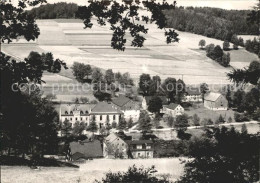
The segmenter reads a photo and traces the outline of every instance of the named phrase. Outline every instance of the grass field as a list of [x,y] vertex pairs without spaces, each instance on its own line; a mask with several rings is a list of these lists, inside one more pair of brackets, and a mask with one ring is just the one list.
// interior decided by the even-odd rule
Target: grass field
[[[137,81],[141,73],[148,73],[152,75],[159,75],[163,80],[167,77],[174,77],[178,79],[184,79],[186,84],[198,84],[204,82],[211,84],[225,84],[229,83],[225,74],[232,68],[224,68],[212,60],[205,56],[205,51],[198,50],[198,43],[201,39],[205,39],[207,44],[212,43],[222,45],[222,41],[190,33],[178,31],[180,40],[179,43],[175,43],[167,45],[165,41],[164,32],[157,29],[155,25],[150,24],[146,25],[149,29],[146,41],[143,48],[140,49],[129,47],[132,38],[126,34],[127,42],[126,44],[127,48],[124,52],[114,50],[110,47],[111,33],[108,26],[101,27],[94,23],[93,29],[83,29],[84,25],[80,20],[66,20],[61,19],[57,20],[39,20],[37,21],[41,34],[35,44],[11,44],[2,46],[4,52],[23,58],[27,56],[31,50],[42,52],[52,52],[54,56],[64,60],[70,66],[76,61],[93,65],[105,69],[112,68],[114,72],[130,72],[131,76]],[[231,55],[231,66],[238,68],[242,68],[248,65],[255,57],[255,55],[247,52],[242,48],[237,51],[230,51]],[[68,72],[64,74],[70,75]]]
[[163,159],[138,159],[134,161],[128,159],[124,160],[102,159],[95,159],[79,165],[80,169],[72,168],[41,167],[39,171],[33,170],[28,167],[22,167],[16,166],[12,167],[8,166],[1,166],[1,179],[2,183],[60,183],[58,182],[67,183],[78,183],[80,179],[80,183],[91,183],[95,181],[95,179],[100,180],[104,177],[105,173],[111,170],[114,172],[121,171],[127,171],[128,167],[134,165],[139,166],[150,167],[154,164],[158,171],[155,175],[159,176],[164,175],[170,175],[170,179],[174,181],[179,178],[183,171],[183,166],[178,158],[167,158]]

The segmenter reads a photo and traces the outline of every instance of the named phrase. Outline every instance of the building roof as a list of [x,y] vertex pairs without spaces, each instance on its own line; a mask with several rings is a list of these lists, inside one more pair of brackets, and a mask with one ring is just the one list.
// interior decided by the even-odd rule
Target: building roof
[[[167,97],[165,96],[156,96],[158,97],[162,100],[162,104],[165,105],[169,104],[168,103]],[[145,96],[144,99],[145,99],[147,104],[149,104],[149,101],[155,96]]]
[[209,101],[216,101],[221,95],[221,93],[217,93],[211,92],[207,94],[206,94],[204,98],[204,100]]
[[71,142],[70,145],[71,152],[72,156],[77,153],[77,155],[83,155],[83,157],[75,156],[78,158],[91,158],[102,157],[103,155],[103,154],[100,141],[96,140],[88,142]]
[[201,93],[199,88],[195,88],[187,87],[186,89],[186,93],[189,95],[201,95]]
[[134,144],[138,145],[145,144],[151,144],[154,142],[151,140],[134,140],[132,141],[128,141],[129,144]]
[[91,114],[107,113],[120,114],[123,112],[119,110],[118,107],[111,103],[104,102],[100,102],[93,108],[92,109]]
[[96,104],[59,104],[55,105],[55,107],[57,111],[57,112],[61,112],[61,115],[65,115],[66,112],[68,113],[66,115],[70,115],[71,111],[73,112],[76,111],[80,111],[82,112],[81,115],[88,115],[92,109],[95,105]]
[[118,106],[121,107],[122,107],[130,101],[132,99],[128,99],[130,98],[123,96],[125,95],[119,95],[119,97],[117,98],[112,99],[112,103],[113,103]]
[[171,103],[166,107],[173,110],[175,110],[176,107],[180,105],[175,103]]

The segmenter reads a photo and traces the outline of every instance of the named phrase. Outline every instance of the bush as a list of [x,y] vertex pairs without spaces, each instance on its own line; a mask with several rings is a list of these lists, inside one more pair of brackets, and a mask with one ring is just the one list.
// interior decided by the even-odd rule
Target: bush
[[235,120],[236,122],[240,122],[249,121],[248,117],[244,114],[241,114],[236,112],[234,115]]
[[157,171],[153,165],[151,168],[146,168],[146,169],[142,167],[138,168],[134,165],[133,166],[128,168],[127,172],[119,172],[115,173],[109,172],[106,174],[105,178],[102,179],[102,181],[96,181],[96,183],[139,183],[143,182],[143,183],[147,182],[152,183],[171,183],[167,180],[158,178],[153,175]]

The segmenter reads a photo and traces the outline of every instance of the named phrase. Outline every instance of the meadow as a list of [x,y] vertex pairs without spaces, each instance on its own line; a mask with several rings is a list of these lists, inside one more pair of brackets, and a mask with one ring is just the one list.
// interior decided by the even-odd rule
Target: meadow
[[[126,50],[124,52],[115,50],[110,47],[111,33],[108,26],[100,27],[95,22],[92,29],[83,29],[84,25],[80,20],[68,20],[61,19],[57,20],[37,20],[41,33],[37,41],[22,44],[18,41],[8,45],[4,44],[2,47],[4,52],[20,58],[26,57],[30,51],[47,52],[52,52],[56,58],[63,59],[70,67],[75,61],[88,64],[105,69],[111,68],[115,72],[129,72],[137,83],[140,74],[145,73],[152,75],[158,75],[163,79],[169,77],[173,77],[184,80],[186,84],[199,84],[203,82],[210,84],[228,84],[230,83],[225,74],[230,71],[233,67],[225,68],[207,57],[205,51],[200,50],[198,44],[201,39],[205,39],[206,44],[214,43],[216,45],[222,45],[222,41],[190,33],[177,31],[180,39],[179,43],[175,43],[167,45],[165,39],[163,31],[157,29],[155,25],[149,24],[146,25],[149,29],[143,48],[136,48],[130,47],[131,41],[131,37],[127,34]],[[242,47],[237,51],[230,51],[231,55],[231,66],[238,68],[242,68],[248,66],[251,61],[258,58],[255,55],[246,51]],[[62,76],[71,75],[67,72]]]
[[3,183],[53,183],[57,182],[70,183],[91,183],[97,180],[102,180],[106,172],[113,171],[113,172],[122,171],[127,171],[128,167],[134,165],[134,164],[138,167],[142,166],[146,168],[150,167],[155,164],[155,168],[159,171],[154,175],[159,176],[168,175],[171,181],[177,180],[183,172],[183,165],[179,159],[180,158],[164,158],[162,159],[136,159],[135,161],[128,159],[123,160],[115,159],[95,159],[91,161],[88,161],[82,164],[78,164],[81,168],[69,168],[61,167],[63,168],[51,167],[40,167],[40,170],[33,170],[28,167],[22,166],[23,167],[15,166],[12,167],[8,166],[1,166],[1,179]]

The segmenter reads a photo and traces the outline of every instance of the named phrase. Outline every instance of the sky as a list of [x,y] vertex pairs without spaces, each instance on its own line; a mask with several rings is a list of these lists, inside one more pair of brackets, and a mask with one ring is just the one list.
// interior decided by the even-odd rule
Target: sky
[[[252,7],[259,1],[257,0],[176,0],[177,2],[177,6],[187,6],[206,7],[204,6],[211,7],[215,7],[225,9],[235,9],[239,10],[248,9],[252,9]],[[81,5],[86,5],[88,1],[89,0],[47,0],[48,3],[67,2],[72,2]],[[166,0],[171,3],[174,1],[172,0]],[[19,0],[12,0],[14,2]],[[158,0],[160,1],[162,0]]]

